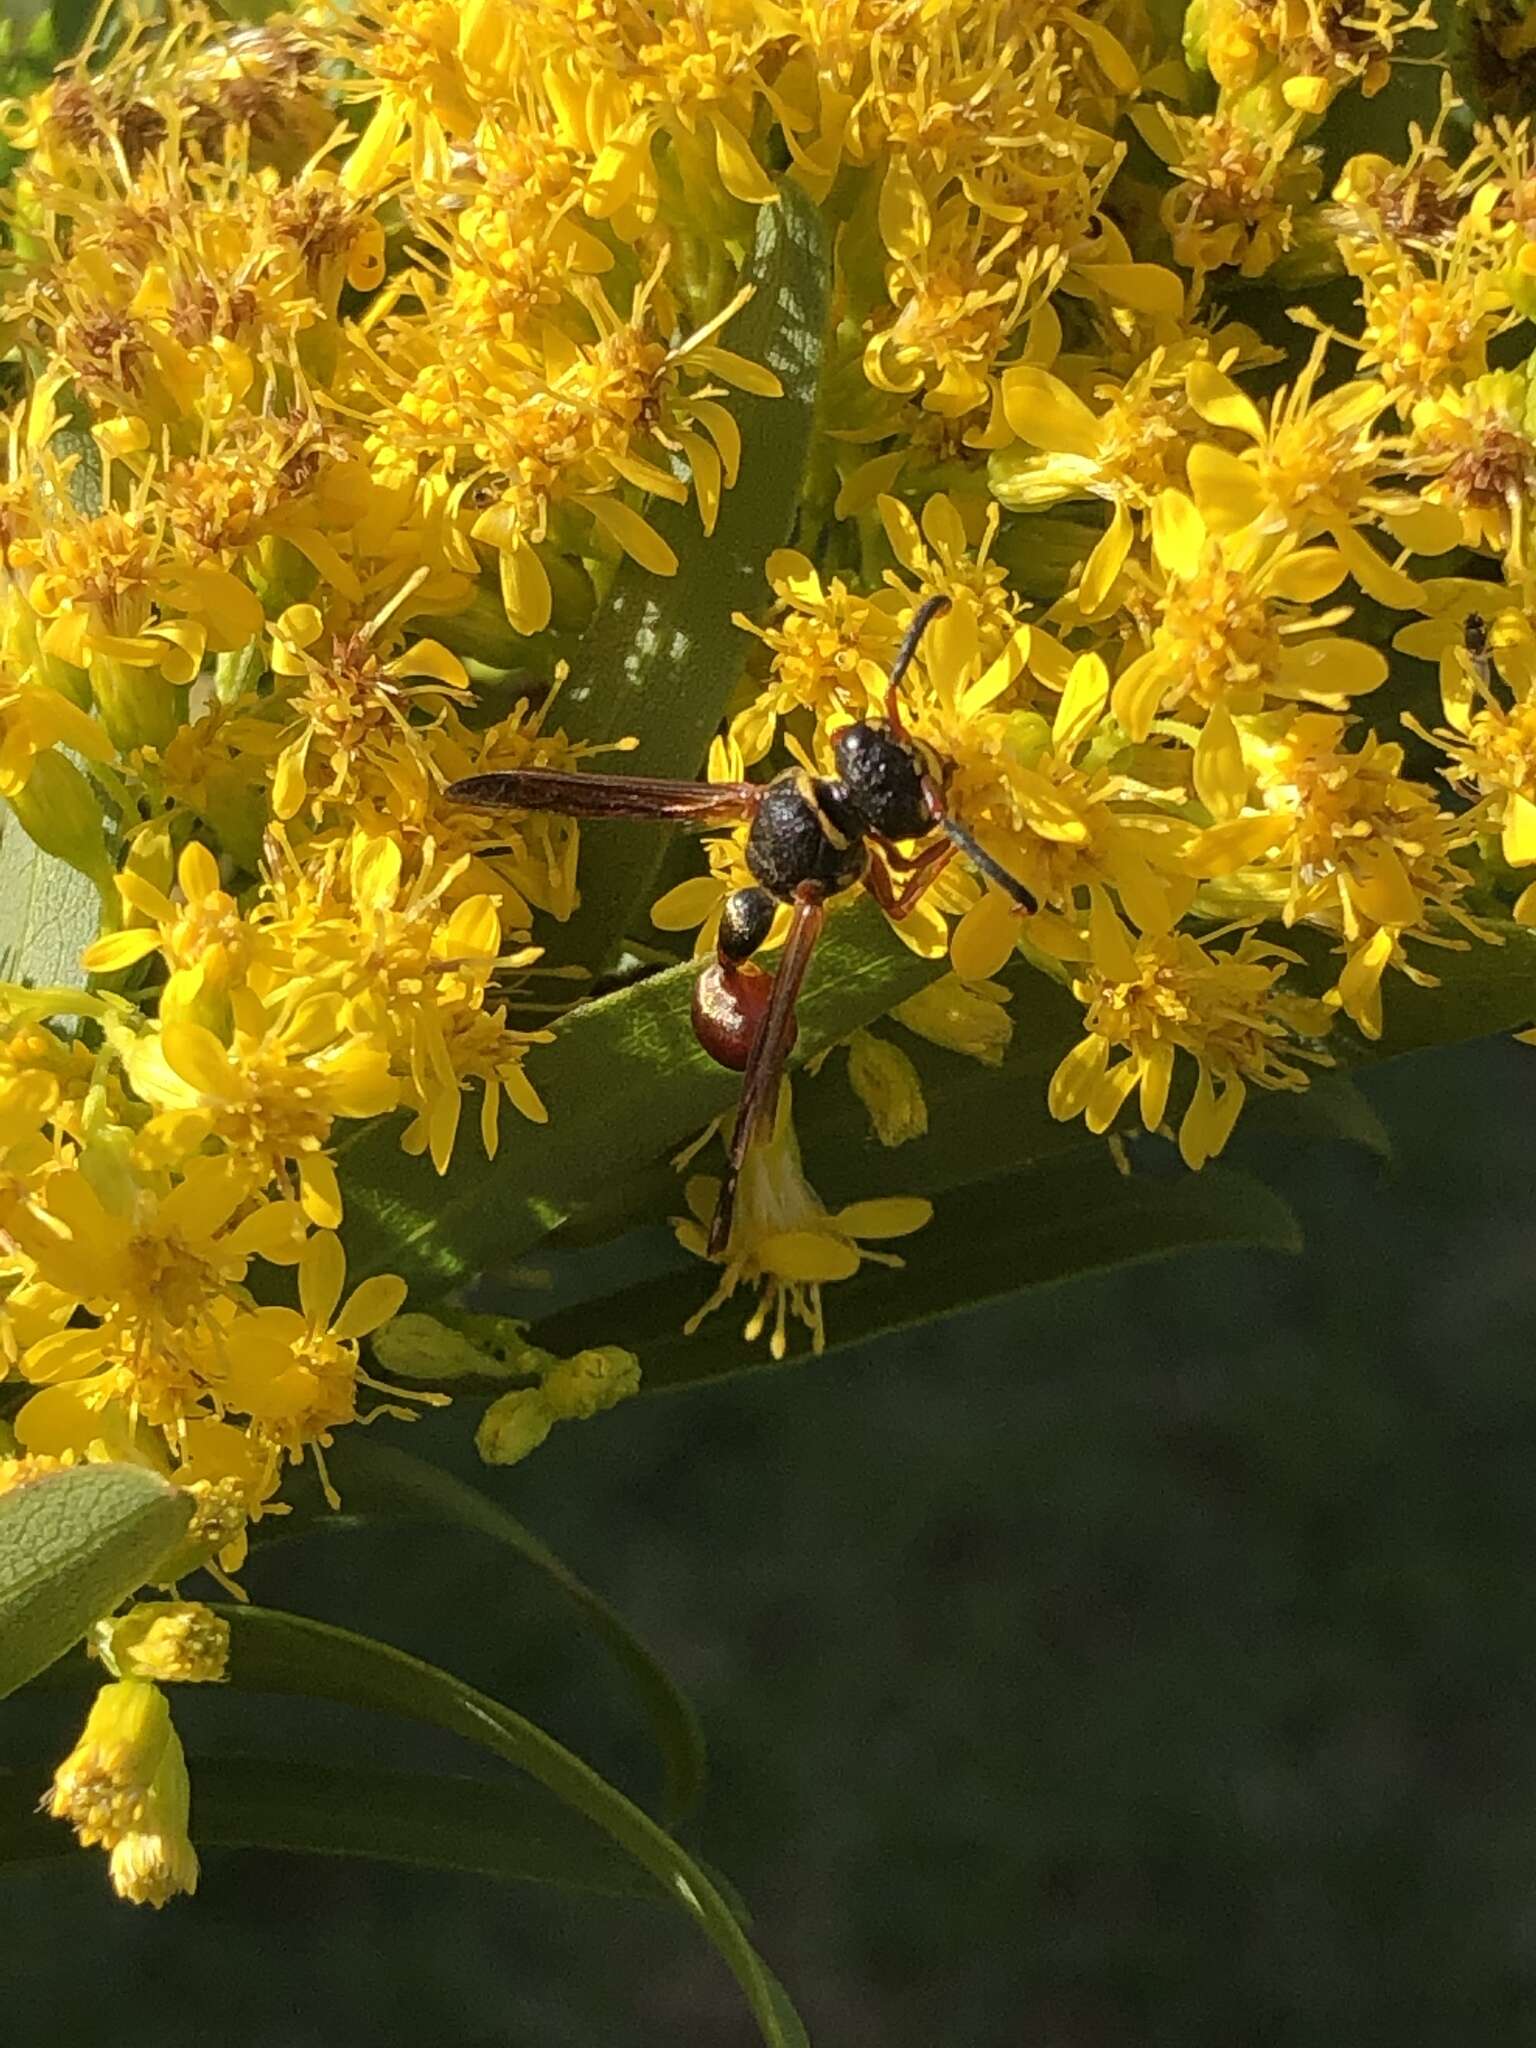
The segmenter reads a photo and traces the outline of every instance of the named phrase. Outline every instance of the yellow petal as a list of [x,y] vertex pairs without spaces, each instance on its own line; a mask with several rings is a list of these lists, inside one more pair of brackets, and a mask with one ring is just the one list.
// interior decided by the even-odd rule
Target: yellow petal
[[1110,982],[1127,983],[1137,979],[1138,968],[1128,933],[1105,893],[1097,887],[1092,892],[1092,907],[1090,915],[1090,940],[1094,967]]
[[1536,804],[1521,794],[1512,791],[1506,797],[1502,834],[1502,847],[1505,859],[1513,866],[1536,864]]
[[1048,1108],[1053,1118],[1064,1122],[1084,1112],[1106,1066],[1109,1052],[1108,1042],[1095,1034],[1084,1038],[1061,1061],[1053,1074],[1048,1090]]
[[504,608],[509,622],[518,633],[529,635],[545,631],[552,613],[552,592],[547,572],[535,549],[525,541],[519,539],[499,552],[499,579]]
[[1243,433],[1256,443],[1264,440],[1264,422],[1253,402],[1228,375],[1206,358],[1192,364],[1187,374],[1186,387],[1190,403],[1199,415],[1213,425]]
[[1100,423],[1086,405],[1058,378],[1035,364],[1025,363],[1007,370],[1002,377],[1003,405],[1008,424],[1019,438],[1049,452],[1097,458],[1101,437]]
[[881,238],[890,254],[900,260],[921,256],[929,240],[932,222],[928,203],[905,152],[891,156],[879,194],[878,215]]
[[1355,857],[1351,893],[1355,903],[1365,916],[1377,924],[1403,927],[1416,923],[1422,912],[1422,905],[1408,873],[1395,849],[1385,844],[1361,847]]
[[356,1339],[368,1335],[395,1316],[403,1305],[408,1293],[407,1283],[395,1275],[375,1275],[361,1283],[352,1294],[333,1328],[333,1334],[340,1339]]
[[1111,701],[1114,715],[1131,739],[1139,743],[1147,737],[1162,700],[1168,677],[1167,659],[1158,649],[1152,649],[1137,657],[1114,683]]
[[877,502],[882,524],[889,544],[898,562],[912,574],[922,576],[927,565],[927,552],[915,517],[907,506],[889,495],[881,495]]
[[754,1256],[759,1266],[781,1278],[800,1283],[828,1283],[848,1278],[857,1272],[860,1263],[857,1249],[847,1241],[827,1233],[808,1231],[774,1233],[754,1246]]
[[217,892],[220,878],[218,864],[212,853],[199,842],[192,841],[184,848],[178,861],[177,876],[183,895],[189,903],[195,903]]
[[299,1286],[301,1307],[309,1323],[317,1329],[328,1328],[338,1302],[345,1277],[345,1256],[339,1240],[332,1232],[317,1232],[306,1245],[299,1267]]
[[1257,859],[1284,838],[1290,827],[1284,818],[1267,813],[1228,820],[1197,835],[1183,850],[1182,865],[1192,875],[1204,878],[1218,878],[1232,874]]
[[1140,1078],[1140,1115],[1145,1130],[1155,1131],[1161,1126],[1165,1113],[1174,1064],[1174,1049],[1170,1043],[1163,1041],[1152,1045],[1144,1056]]
[[1089,736],[1102,718],[1109,696],[1109,673],[1103,659],[1095,654],[1085,654],[1074,662],[1056,712],[1052,732],[1054,744],[1064,752],[1070,752]]
[[1276,686],[1286,692],[1298,692],[1326,698],[1357,695],[1375,689],[1387,678],[1388,664],[1380,650],[1365,643],[1328,637],[1285,647],[1277,665]]
[[1333,538],[1351,574],[1366,593],[1386,605],[1400,609],[1413,609],[1420,604],[1422,591],[1412,578],[1391,566],[1353,529],[1341,524],[1333,531]]
[[1191,494],[1209,531],[1220,535],[1251,525],[1266,509],[1265,495],[1255,468],[1227,450],[1201,443],[1191,448],[1186,466]]
[[1134,534],[1133,522],[1129,510],[1122,504],[1117,503],[1109,526],[1094,548],[1084,566],[1077,596],[1078,607],[1084,618],[1091,619],[1104,609],[1130,550]]
[[674,551],[637,511],[612,496],[590,495],[581,500],[595,521],[621,549],[641,566],[657,576],[673,576],[677,571],[678,559]]
[[213,1032],[201,1025],[183,1018],[163,1025],[160,1035],[161,1048],[167,1063],[176,1074],[200,1094],[222,1097],[239,1092],[238,1078],[225,1049]]
[[666,931],[678,931],[692,929],[703,923],[721,903],[723,892],[720,881],[712,876],[694,876],[670,888],[651,908],[651,921],[656,928]]
[[908,1235],[924,1227],[933,1215],[933,1204],[926,1199],[914,1197],[888,1197],[869,1199],[848,1205],[836,1212],[832,1220],[839,1230],[856,1239],[882,1239]]
[[158,947],[160,933],[152,927],[137,927],[104,936],[83,949],[79,962],[87,972],[95,974],[111,974],[119,972],[141,960]]
[[714,113],[709,119],[716,143],[716,163],[722,183],[731,196],[748,204],[762,204],[777,200],[776,188],[753,154],[742,134],[723,116]]
[[1102,1135],[1113,1123],[1138,1081],[1140,1074],[1140,1061],[1134,1057],[1127,1057],[1100,1077],[1085,1107],[1084,1115],[1088,1129],[1096,1135]]
[[955,928],[949,949],[954,972],[966,982],[988,981],[1000,971],[1012,955],[1024,927],[1012,904],[998,891],[991,889],[966,913]]
[[1214,820],[1227,820],[1239,814],[1250,786],[1240,738],[1227,707],[1218,702],[1209,713],[1195,747],[1194,778],[1197,794]]
[[1207,536],[1204,523],[1194,502],[1187,494],[1175,488],[1160,492],[1153,505],[1151,519],[1152,546],[1158,563],[1165,573],[1187,582],[1195,579],[1200,572]]
[[1280,560],[1270,573],[1269,588],[1274,595],[1302,603],[1313,603],[1336,590],[1348,571],[1348,566],[1337,549],[1308,547]]
[[309,1221],[322,1230],[333,1231],[340,1228],[344,1212],[338,1177],[333,1163],[325,1154],[305,1154],[299,1162],[300,1198],[303,1214]]

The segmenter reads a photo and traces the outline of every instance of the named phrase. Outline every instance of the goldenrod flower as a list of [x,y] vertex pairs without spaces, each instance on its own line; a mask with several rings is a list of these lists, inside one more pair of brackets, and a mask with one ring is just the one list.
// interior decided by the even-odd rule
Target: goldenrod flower
[[1260,277],[1297,244],[1300,217],[1316,198],[1320,183],[1320,151],[1299,141],[1301,116],[1297,113],[1267,131],[1245,123],[1225,107],[1204,115],[1180,115],[1160,106],[1141,105],[1131,116],[1146,143],[1177,175],[1179,181],[1161,202],[1161,217],[1172,238],[1175,258],[1199,278],[1209,271],[1231,266],[1245,278]]
[[1062,1060],[1051,1081],[1048,1100],[1052,1115],[1063,1120],[1082,1115],[1091,1131],[1106,1132],[1129,1097],[1136,1092],[1142,1124],[1150,1131],[1162,1127],[1179,1051],[1194,1059],[1196,1087],[1179,1123],[1178,1142],[1185,1164],[1197,1169],[1225,1148],[1250,1086],[1299,1090],[1308,1084],[1303,1061],[1329,1063],[1326,1055],[1307,1042],[1326,1031],[1330,1015],[1323,1004],[1285,995],[1278,985],[1293,956],[1244,932],[1236,948],[1217,954],[1186,933],[1134,938],[1100,894],[1090,922],[1091,955],[1088,970],[1073,988],[1085,1011],[1086,1036]]
[[1146,738],[1158,713],[1190,702],[1197,710],[1254,711],[1274,696],[1338,702],[1377,687],[1388,673],[1385,658],[1368,644],[1335,636],[1328,629],[1348,617],[1347,607],[1316,614],[1301,608],[1332,593],[1348,574],[1345,558],[1335,547],[1298,548],[1286,534],[1274,538],[1255,528],[1212,533],[1189,495],[1172,489],[1157,499],[1151,520],[1154,562],[1167,582],[1153,602],[1151,644],[1116,679],[1111,701],[1116,716],[1134,740]]
[[109,1851],[112,1886],[125,1900],[162,1906],[173,1896],[195,1891],[199,1866],[188,1835],[189,1789],[184,1755],[163,1692],[136,1676],[105,1685],[98,1692],[77,1745],[56,1772],[47,1807],[52,1816],[70,1821],[83,1845],[99,1845]]
[[167,1683],[215,1683],[225,1678],[229,1648],[229,1623],[205,1605],[194,1601],[138,1602],[125,1613],[98,1624],[93,1645],[120,1677]]
[[[864,1242],[905,1236],[921,1228],[933,1214],[930,1202],[916,1197],[887,1197],[853,1203],[828,1213],[804,1177],[792,1116],[792,1091],[787,1081],[781,1087],[773,1121],[758,1132],[743,1164],[730,1239],[718,1261],[724,1269],[716,1290],[685,1327],[690,1332],[745,1284],[758,1295],[743,1334],[752,1343],[768,1328],[771,1354],[778,1360],[786,1354],[790,1315],[810,1332],[814,1350],[821,1351],[825,1340],[821,1294],[824,1285],[854,1276],[863,1261],[899,1266],[903,1261]],[[692,1217],[674,1221],[678,1242],[698,1257],[706,1257],[707,1225],[715,1205],[719,1182],[708,1176],[694,1176],[687,1182],[686,1199]]]

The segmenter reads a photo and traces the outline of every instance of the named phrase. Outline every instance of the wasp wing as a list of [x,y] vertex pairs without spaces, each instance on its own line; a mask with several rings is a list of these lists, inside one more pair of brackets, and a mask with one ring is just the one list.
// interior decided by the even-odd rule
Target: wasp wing
[[486,772],[451,783],[445,793],[450,800],[487,808],[553,812],[584,819],[672,820],[704,828],[738,822],[754,814],[762,793],[758,785],[743,782],[716,784],[659,778],[600,775],[537,769]]
[[709,1233],[708,1250],[712,1257],[723,1252],[729,1240],[740,1174],[750,1144],[760,1124],[774,1116],[781,1079],[794,1038],[796,1005],[825,917],[824,899],[814,885],[802,884],[796,895],[791,928],[776,969],[769,1006],[750,1051],[724,1175]]

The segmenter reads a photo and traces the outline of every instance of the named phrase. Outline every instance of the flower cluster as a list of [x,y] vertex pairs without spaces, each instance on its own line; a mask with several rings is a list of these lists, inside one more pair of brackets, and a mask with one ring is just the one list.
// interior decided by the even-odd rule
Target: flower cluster
[[[707,773],[722,782],[831,768],[849,722],[898,716],[984,861],[901,847],[899,940],[946,971],[894,1012],[902,1029],[974,1060],[1002,1060],[1019,972],[1050,975],[1081,1004],[1082,1032],[1054,1056],[1049,1109],[1102,1135],[1132,1108],[1197,1167],[1221,1151],[1252,1089],[1300,1089],[1346,1033],[1390,1030],[1392,976],[1430,981],[1436,952],[1485,942],[1501,888],[1536,923],[1536,559],[1536,409],[1522,332],[1536,314],[1536,146],[1528,127],[1413,102],[1447,23],[1395,0],[1193,0],[1187,13],[1037,0],[660,0],[545,8],[524,0],[365,0],[235,27],[201,0],[123,0],[50,85],[11,107],[0,340],[9,351],[0,525],[0,800],[42,851],[90,880],[102,908],[80,988],[0,991],[0,1368],[27,1388],[13,1427],[31,1458],[145,1458],[201,1492],[227,1568],[293,1462],[352,1420],[403,1410],[360,1349],[405,1291],[376,1272],[345,1300],[346,1130],[401,1111],[403,1146],[450,1172],[467,1095],[492,1153],[502,1105],[539,1122],[540,955],[579,904],[579,827],[551,811],[486,818],[446,794],[466,774],[584,767],[647,736],[644,701],[621,730],[573,737],[560,695],[616,576],[674,577],[745,475],[740,405],[780,394],[776,373],[737,346],[758,217],[794,192],[822,211],[832,254],[815,421],[793,546],[772,547]],[[730,1242],[709,1251],[710,1181],[691,1182],[678,1234],[781,1353],[791,1318],[822,1339],[821,1292],[929,1217],[916,1195],[824,1206],[804,1177],[786,1088],[745,1163]],[[505,1460],[632,1388],[627,1354],[591,1352],[497,1407],[484,1440]],[[885,1146],[928,1130],[919,1072],[895,1036],[862,1030],[847,1047],[847,1076]],[[654,907],[654,928],[712,945],[725,893],[748,880],[744,828],[722,831]],[[1402,109],[1395,155],[1330,154],[1361,95]],[[892,705],[888,669],[920,606],[944,599]],[[1442,704],[1404,722],[1427,661],[1439,663]],[[1328,323],[1281,300],[1327,285]]]

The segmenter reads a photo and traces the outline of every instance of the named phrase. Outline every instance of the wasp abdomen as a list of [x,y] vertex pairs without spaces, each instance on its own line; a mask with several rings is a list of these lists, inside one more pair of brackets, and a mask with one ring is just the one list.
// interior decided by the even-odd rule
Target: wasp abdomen
[[719,1064],[734,1071],[744,1071],[772,997],[774,974],[750,964],[716,961],[706,967],[693,985],[692,1024],[701,1047]]

